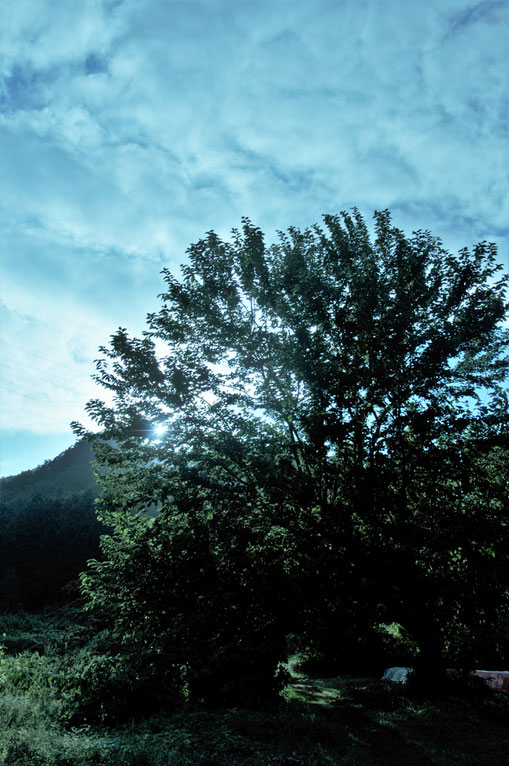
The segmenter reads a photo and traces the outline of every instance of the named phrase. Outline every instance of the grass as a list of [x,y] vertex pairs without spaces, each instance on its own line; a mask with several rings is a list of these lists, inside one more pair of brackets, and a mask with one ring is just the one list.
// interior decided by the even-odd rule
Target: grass
[[312,678],[299,674],[294,662],[290,667],[293,677],[277,705],[271,710],[258,711],[234,709],[208,711],[188,708],[112,727],[101,725],[71,725],[66,714],[74,696],[61,682],[66,673],[85,666],[79,640],[84,631],[76,613],[0,616],[0,635],[8,649],[0,669],[0,766],[379,766],[418,766],[425,763],[438,766],[505,765],[509,712],[509,696],[495,693],[474,696],[456,695],[440,700],[411,698],[404,688],[378,679],[360,677]]

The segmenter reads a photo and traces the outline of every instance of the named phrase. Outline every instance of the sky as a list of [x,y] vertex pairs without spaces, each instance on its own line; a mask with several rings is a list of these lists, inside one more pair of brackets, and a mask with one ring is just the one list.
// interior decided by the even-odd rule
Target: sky
[[103,395],[91,379],[99,348],[120,325],[136,335],[144,329],[146,313],[158,309],[162,267],[175,269],[186,260],[186,248],[212,228],[225,239],[246,215],[273,241],[278,230],[320,222],[321,216],[357,206],[369,221],[374,210],[390,209],[395,224],[407,232],[428,228],[453,252],[484,239],[498,243],[500,261],[509,271],[509,1],[503,0],[180,0],[3,0],[0,28],[0,243],[1,271],[0,474],[12,475],[54,457],[73,443],[70,420],[88,423],[83,407],[90,397]]

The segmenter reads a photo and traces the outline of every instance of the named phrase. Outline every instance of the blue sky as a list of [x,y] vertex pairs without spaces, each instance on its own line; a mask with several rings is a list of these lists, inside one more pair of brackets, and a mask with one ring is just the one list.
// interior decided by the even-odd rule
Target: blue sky
[[277,229],[318,223],[322,214],[358,206],[368,219],[375,209],[391,209],[395,223],[405,230],[430,229],[452,251],[484,239],[498,243],[500,260],[509,270],[509,3],[505,0],[466,1],[462,0],[225,0],[4,0],[0,34],[1,268],[1,474],[11,474],[38,464],[74,443],[68,422],[82,419],[85,401],[98,393],[90,379],[99,347],[119,325],[140,333],[146,313],[158,307],[162,268],[183,263],[187,246],[212,228],[225,238],[245,214],[271,238]]

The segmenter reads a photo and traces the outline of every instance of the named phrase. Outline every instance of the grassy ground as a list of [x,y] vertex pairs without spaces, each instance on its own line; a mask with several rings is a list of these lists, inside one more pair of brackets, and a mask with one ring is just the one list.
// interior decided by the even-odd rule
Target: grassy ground
[[507,695],[453,696],[441,701],[411,699],[403,688],[377,679],[356,677],[312,678],[295,673],[279,703],[270,711],[224,710],[208,711],[188,709],[112,728],[101,726],[72,726],[65,723],[65,704],[52,673],[65,667],[85,628],[68,617],[52,614],[41,617],[9,616],[0,619],[0,634],[7,649],[0,674],[0,732],[0,766],[350,766],[434,764],[438,766],[497,765],[507,764],[507,739],[509,728],[509,699]]

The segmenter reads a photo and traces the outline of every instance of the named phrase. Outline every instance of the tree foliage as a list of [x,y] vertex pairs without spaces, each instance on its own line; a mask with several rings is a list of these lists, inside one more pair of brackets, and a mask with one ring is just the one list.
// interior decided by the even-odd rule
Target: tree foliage
[[424,657],[476,660],[506,651],[503,622],[507,613],[508,557],[502,546],[507,522],[507,395],[503,385],[508,367],[505,293],[508,277],[499,275],[495,246],[485,242],[452,256],[431,233],[419,231],[408,237],[393,225],[388,211],[375,213],[373,238],[358,210],[324,218],[323,226],[280,232],[277,244],[266,246],[263,234],[247,218],[227,243],[212,232],[190,248],[180,279],[165,269],[161,310],[148,316],[148,328],[140,339],[119,328],[97,364],[97,380],[112,393],[113,404],[92,400],[86,408],[102,429],[93,440],[98,461],[109,469],[103,477],[102,518],[116,530],[102,542],[105,556],[82,580],[90,600],[110,615],[122,634],[145,644],[183,673],[196,698],[232,699],[257,676],[265,690],[284,651],[284,635],[292,631],[336,658],[362,644],[374,626],[395,620],[409,632]]

